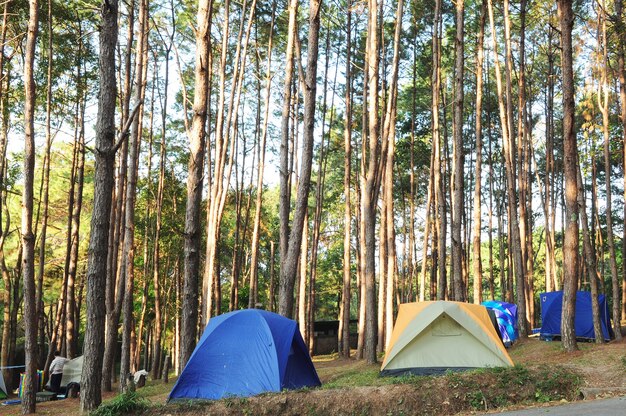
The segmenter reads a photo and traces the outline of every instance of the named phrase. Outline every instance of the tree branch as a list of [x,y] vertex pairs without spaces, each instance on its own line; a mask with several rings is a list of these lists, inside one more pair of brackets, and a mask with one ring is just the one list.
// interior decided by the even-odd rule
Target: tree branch
[[129,130],[134,119],[137,115],[140,107],[143,103],[143,99],[142,101],[137,102],[125,124],[120,132],[118,141],[110,150],[112,153],[116,153],[117,151],[129,134]]

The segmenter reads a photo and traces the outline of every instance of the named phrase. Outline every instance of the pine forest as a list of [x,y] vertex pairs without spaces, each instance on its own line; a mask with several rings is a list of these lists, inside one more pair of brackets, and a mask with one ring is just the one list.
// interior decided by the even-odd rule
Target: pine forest
[[[388,347],[400,303],[443,299],[471,303],[495,299],[517,304],[519,333],[524,338],[541,326],[540,293],[563,290],[562,349],[578,349],[573,327],[576,290],[605,295],[615,336],[620,339],[620,320],[626,320],[626,25],[622,0],[394,0],[65,0],[3,0],[0,39],[0,362],[7,385],[18,370],[26,373],[22,412],[35,412],[35,370],[49,367],[56,350],[69,359],[84,354],[80,401],[83,412],[99,407],[103,392],[127,388],[127,374],[145,368],[155,380],[182,372],[210,318],[237,309],[260,308],[294,319],[310,352],[316,347],[315,321],[339,321],[334,351],[374,364]],[[601,334],[596,300],[594,316],[595,334]],[[24,364],[25,370],[5,368]]]

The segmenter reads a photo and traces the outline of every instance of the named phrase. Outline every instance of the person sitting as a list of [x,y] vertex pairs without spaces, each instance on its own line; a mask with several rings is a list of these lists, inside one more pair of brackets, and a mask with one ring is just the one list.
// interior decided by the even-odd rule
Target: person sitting
[[61,388],[60,387],[61,382],[63,373],[64,364],[70,360],[61,356],[59,350],[54,352],[55,357],[51,363],[49,368],[50,378],[50,390],[56,393],[60,393]]

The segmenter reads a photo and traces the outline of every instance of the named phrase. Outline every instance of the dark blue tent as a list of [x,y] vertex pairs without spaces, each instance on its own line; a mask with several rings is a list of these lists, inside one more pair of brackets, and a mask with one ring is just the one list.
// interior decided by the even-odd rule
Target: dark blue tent
[[245,397],[265,392],[277,392],[283,389],[294,389],[321,385],[305,344],[301,336],[296,322],[276,314],[258,309],[250,309],[236,311],[211,318],[199,342],[170,394],[169,399],[217,399],[233,396]]
[[[540,333],[541,338],[548,339],[552,337],[561,335],[561,323],[563,291],[540,293],[542,326]],[[591,292],[579,291],[576,294],[575,319],[575,333],[577,338],[586,339],[595,339],[592,316]],[[604,295],[600,294],[598,297],[602,330],[605,340],[610,340],[613,336],[607,302]]]
[[509,347],[519,336],[517,326],[517,306],[514,304],[502,301],[492,300],[481,302],[480,304],[493,311],[496,318],[502,340],[505,346]]

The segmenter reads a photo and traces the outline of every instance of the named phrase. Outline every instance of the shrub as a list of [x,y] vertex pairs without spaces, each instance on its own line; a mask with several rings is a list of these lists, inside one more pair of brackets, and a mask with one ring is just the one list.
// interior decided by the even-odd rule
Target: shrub
[[146,400],[140,397],[136,392],[129,391],[116,397],[112,400],[102,405],[93,412],[90,413],[90,416],[119,416],[142,412],[148,407]]

